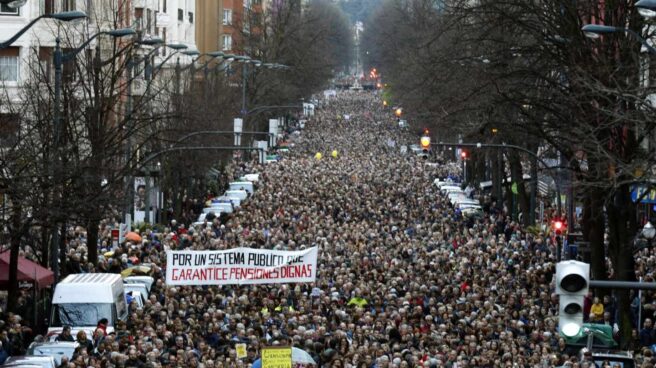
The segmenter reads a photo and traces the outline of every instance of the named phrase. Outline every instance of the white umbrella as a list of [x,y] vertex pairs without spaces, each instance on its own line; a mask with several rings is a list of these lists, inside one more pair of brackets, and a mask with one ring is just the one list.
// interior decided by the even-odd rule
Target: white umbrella
[[306,364],[317,365],[317,364],[314,360],[310,354],[303,350],[295,347],[292,347],[292,362],[295,363]]

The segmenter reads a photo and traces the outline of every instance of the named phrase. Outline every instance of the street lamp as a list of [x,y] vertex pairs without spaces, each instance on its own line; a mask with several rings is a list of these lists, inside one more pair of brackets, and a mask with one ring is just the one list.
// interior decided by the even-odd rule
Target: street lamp
[[642,17],[646,18],[652,18],[656,17],[656,0],[639,0],[635,5],[635,6]]
[[247,65],[251,60],[250,56],[242,55],[240,56],[238,55],[234,57],[235,61],[241,62],[243,63],[242,68],[242,101],[241,116],[245,116],[247,112],[246,105],[246,91],[247,75],[246,77],[247,71]]
[[10,8],[14,8],[14,9],[22,7],[28,1],[26,0],[0,0],[0,4],[2,4],[6,5]]
[[647,41],[634,31],[628,28],[611,26],[595,24],[585,24],[581,29],[584,33],[586,37],[593,39],[597,39],[604,35],[615,33],[628,33],[638,40],[647,50],[651,54],[656,54],[656,49],[650,45]]
[[79,11],[69,11],[67,12],[63,12],[47,14],[44,14],[36,18],[29,23],[13,36],[9,39],[1,43],[0,44],[0,49],[3,49],[9,47],[38,21],[41,19],[47,18],[54,19],[67,22],[88,17],[85,12]]
[[[62,133],[60,114],[63,63],[72,60],[92,42],[93,40],[101,35],[108,35],[115,38],[125,37],[136,33],[133,29],[128,28],[97,32],[79,47],[65,54],[61,50],[59,37],[56,38],[56,44],[53,56],[53,61],[55,72],[54,101],[53,121],[54,143],[54,148],[56,160],[54,167],[54,174],[56,186],[60,181],[60,176],[62,169],[60,166],[62,161],[61,152],[61,131]],[[58,231],[60,226],[59,219],[56,218],[53,233],[52,245],[53,269],[56,280],[58,277],[59,268],[58,263],[59,235]],[[70,20],[86,17],[86,14],[79,12],[66,12],[69,13],[78,13],[66,17]],[[63,191],[55,196],[55,200],[64,198],[57,198],[63,196]]]

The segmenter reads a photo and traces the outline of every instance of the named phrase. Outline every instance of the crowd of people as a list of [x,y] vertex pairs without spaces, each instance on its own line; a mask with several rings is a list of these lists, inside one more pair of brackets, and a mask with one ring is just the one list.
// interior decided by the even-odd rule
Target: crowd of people
[[[228,219],[214,218],[197,227],[175,224],[164,233],[146,233],[141,244],[124,244],[91,270],[116,273],[136,263],[153,263],[154,286],[143,309],[132,304],[127,322],[118,322],[115,333],[107,334],[101,329],[83,340],[83,349],[62,363],[62,367],[250,367],[264,346],[295,346],[308,352],[321,367],[518,367],[591,366],[565,350],[565,341],[558,334],[558,304],[552,282],[556,252],[554,241],[547,236],[527,232],[503,211],[488,211],[479,216],[465,217],[441,195],[432,180],[458,174],[458,166],[445,161],[433,166],[398,147],[415,143],[417,136],[399,127],[390,111],[384,110],[376,94],[365,92],[342,92],[322,105],[300,133],[287,136],[292,147],[279,162],[271,164],[242,163],[233,165],[228,172],[234,177],[255,172],[260,174],[257,191]],[[238,247],[296,250],[319,247],[318,277],[314,284],[279,284],[248,286],[168,286],[164,284],[165,252],[171,249],[228,249]],[[595,321],[614,325],[614,299],[591,300],[588,309]],[[85,243],[81,241],[71,244],[71,260],[84,264]],[[636,348],[641,354],[643,367],[652,364],[651,352],[641,353],[642,331],[636,331]],[[236,343],[247,344],[247,358],[237,359]],[[3,346],[14,346],[5,327],[0,339]],[[20,325],[20,316],[12,315],[7,323]]]

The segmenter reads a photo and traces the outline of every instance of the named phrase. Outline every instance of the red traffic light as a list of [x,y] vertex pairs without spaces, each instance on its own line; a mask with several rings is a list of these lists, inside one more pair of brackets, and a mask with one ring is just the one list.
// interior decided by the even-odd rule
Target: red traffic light
[[562,230],[563,226],[563,222],[559,220],[555,220],[557,221],[554,221],[554,225],[553,225],[555,230]]
[[462,159],[467,159],[468,155],[468,153],[467,152],[463,150],[464,151],[461,151],[460,155]]
[[429,135],[429,130],[428,128],[424,128],[423,133],[424,135],[429,136],[430,134]]

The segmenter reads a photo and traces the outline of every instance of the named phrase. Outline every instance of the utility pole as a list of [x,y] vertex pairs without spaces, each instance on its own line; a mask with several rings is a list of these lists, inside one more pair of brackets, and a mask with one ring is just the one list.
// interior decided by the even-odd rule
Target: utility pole
[[128,56],[126,72],[127,80],[127,95],[125,111],[125,125],[127,130],[126,145],[126,159],[125,164],[128,171],[126,181],[126,190],[123,221],[126,223],[130,223],[133,219],[134,183],[134,178],[133,173],[130,167],[130,163],[132,159],[133,152],[132,151],[133,140],[132,135],[133,131],[132,116],[132,85],[134,62],[132,52]]
[[[60,230],[60,218],[61,214],[57,211],[61,211],[61,198],[63,194],[59,187],[61,185],[63,190],[63,183],[61,183],[61,169],[60,170],[61,160],[61,130],[60,108],[61,100],[63,57],[62,51],[60,45],[60,39],[58,35],[56,42],[53,58],[55,73],[53,121],[54,143],[54,155],[55,157],[53,167],[54,188],[53,198],[54,208],[56,213],[55,220],[53,227],[51,251],[51,265],[54,275],[54,283],[56,284],[59,280],[59,246],[61,241],[59,232]],[[61,234],[62,238],[66,234]]]

